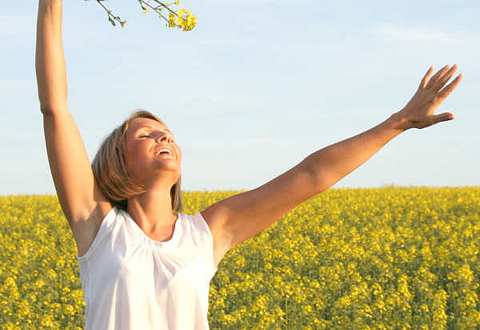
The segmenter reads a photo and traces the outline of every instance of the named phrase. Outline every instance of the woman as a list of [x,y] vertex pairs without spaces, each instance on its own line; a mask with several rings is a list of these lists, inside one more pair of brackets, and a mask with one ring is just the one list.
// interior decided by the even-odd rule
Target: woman
[[406,106],[378,125],[360,134],[312,153],[297,165],[276,178],[257,188],[222,200],[193,215],[183,214],[180,187],[182,154],[173,134],[161,120],[147,111],[136,111],[104,140],[91,166],[78,130],[67,108],[67,85],[62,40],[62,0],[39,0],[36,47],[36,74],[49,163],[60,204],[72,230],[77,245],[81,279],[86,301],[86,329],[207,329],[208,287],[221,259],[228,250],[268,228],[289,211],[304,201],[326,190],[366,161],[384,145],[399,134],[411,128],[425,128],[454,118],[451,113],[433,114],[460,82],[461,74],[447,85],[457,69],[457,65],[444,67],[433,75],[431,66],[422,79],[415,94]]

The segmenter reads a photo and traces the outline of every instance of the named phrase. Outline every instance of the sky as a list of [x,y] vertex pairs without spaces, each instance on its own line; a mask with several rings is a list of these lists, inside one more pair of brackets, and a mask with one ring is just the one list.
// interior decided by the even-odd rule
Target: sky
[[[452,1],[345,1],[221,0],[183,1],[172,9],[188,8],[197,18],[197,28],[188,32],[167,28],[164,21],[151,11],[145,15],[136,1],[103,1],[104,5],[127,21],[125,28],[115,27],[108,22],[106,13],[96,1],[64,1],[63,35],[68,81],[68,107],[80,131],[91,162],[104,138],[136,109],[146,109],[158,115],[173,132],[182,151],[182,191],[247,190],[256,188],[289,170],[313,152],[372,128],[403,108],[414,94],[422,77],[431,64],[436,72],[444,65],[457,64],[464,80],[435,113],[452,112],[456,119],[426,128],[408,130],[390,141],[361,166],[337,182],[332,188],[380,187],[386,185],[409,186],[480,186],[480,146],[478,94],[480,87],[480,3],[474,0]],[[31,194],[55,194],[47,156],[35,72],[35,39],[38,1],[6,1],[1,5],[0,18],[0,124],[0,195]]]

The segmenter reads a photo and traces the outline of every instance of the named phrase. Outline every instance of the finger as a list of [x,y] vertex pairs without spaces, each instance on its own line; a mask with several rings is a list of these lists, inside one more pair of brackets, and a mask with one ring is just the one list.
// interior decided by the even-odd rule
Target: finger
[[440,75],[440,78],[448,69],[448,65],[445,65],[445,66],[432,76],[428,82],[426,87],[429,88],[433,86],[436,82]]
[[423,77],[420,83],[419,88],[424,88],[426,85],[428,81],[428,79],[431,73],[433,68],[432,67],[431,65]]
[[456,64],[450,68],[445,74],[438,78],[438,79],[437,83],[433,86],[434,88],[434,90],[438,90],[442,88],[445,84],[453,75],[457,69],[457,65]]
[[454,119],[454,117],[452,113],[448,112],[444,113],[435,115],[432,115],[432,123],[435,124],[440,122],[447,121]]
[[452,82],[439,91],[439,93],[437,97],[441,100],[442,100],[449,96],[451,92],[453,92],[459,84],[462,79],[462,74],[459,74]]

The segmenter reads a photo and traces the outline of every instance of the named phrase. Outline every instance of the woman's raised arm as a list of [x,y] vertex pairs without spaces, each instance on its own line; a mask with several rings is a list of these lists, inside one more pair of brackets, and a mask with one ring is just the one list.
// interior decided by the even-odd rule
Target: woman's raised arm
[[49,164],[59,202],[73,232],[77,245],[79,255],[84,255],[94,238],[100,226],[101,221],[111,208],[110,204],[105,198],[96,184],[92,169],[79,130],[67,108],[67,83],[62,38],[62,0],[39,0],[36,47],[36,69],[40,106],[43,117],[43,123]]
[[63,0],[39,0],[37,27],[36,46],[36,54],[35,58],[38,93],[40,101],[41,111],[44,114],[67,109],[67,82],[62,37]]
[[429,69],[421,81],[416,93],[402,110],[394,113],[387,120],[364,132],[321,149],[311,154],[294,167],[258,188],[229,197],[210,206],[201,212],[212,232],[216,252],[219,256],[217,260],[234,246],[268,228],[292,209],[306,200],[326,190],[364,163],[383,147],[387,143],[402,132],[411,128],[425,128],[441,122],[453,119],[453,114],[448,112],[437,114],[433,113],[460,83],[462,76],[458,75],[450,84],[446,85],[457,69],[455,65],[450,68],[446,66],[431,77],[432,68]]

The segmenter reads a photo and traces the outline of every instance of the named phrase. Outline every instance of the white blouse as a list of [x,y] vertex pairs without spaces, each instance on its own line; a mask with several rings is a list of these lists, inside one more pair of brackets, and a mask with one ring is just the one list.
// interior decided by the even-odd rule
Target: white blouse
[[213,238],[207,223],[199,211],[194,215],[179,213],[176,221],[172,238],[164,242],[156,241],[148,237],[125,210],[113,207],[105,217],[95,238],[88,250],[83,256],[77,258],[80,268],[80,277],[86,303],[85,330],[190,330],[209,329],[207,316],[208,307],[209,284],[217,270],[213,253]]

